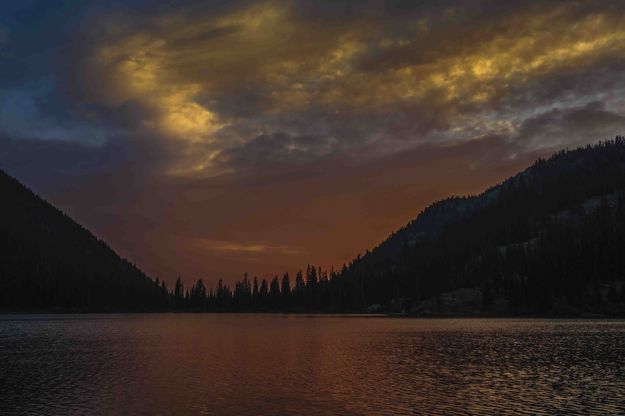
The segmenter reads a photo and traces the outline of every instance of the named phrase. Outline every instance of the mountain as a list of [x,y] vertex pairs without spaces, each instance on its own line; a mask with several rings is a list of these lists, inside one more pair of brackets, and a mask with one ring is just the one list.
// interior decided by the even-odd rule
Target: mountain
[[392,311],[415,315],[466,315],[470,314],[576,316],[625,316],[625,138],[618,137],[592,146],[559,152],[547,159],[540,159],[527,169],[478,195],[450,198],[434,203],[372,250],[355,259],[338,272],[328,272],[309,265],[291,281],[289,274],[268,280],[245,277],[231,288],[220,280],[216,288],[207,288],[201,279],[186,291],[180,278],[171,292],[161,283],[155,282],[78,224],[5,173],[0,175],[0,310],[114,310],[273,311],[335,311],[339,312]]
[[6,173],[0,171],[0,192],[2,202],[0,206],[0,310],[141,310],[156,307],[161,297],[160,287],[135,266],[117,255],[111,248],[69,217],[39,197]]
[[375,304],[418,313],[448,312],[455,308],[468,310],[487,309],[512,312],[559,313],[624,313],[625,294],[625,139],[618,137],[596,145],[557,153],[548,159],[540,159],[531,167],[479,195],[464,197],[452,197],[434,204],[424,210],[412,221],[365,255],[354,260],[338,278],[348,289],[345,301],[351,308]]
[[625,159],[625,139],[619,137],[593,146],[558,152],[548,159],[540,159],[527,169],[478,195],[450,198],[434,203],[372,250],[356,258],[338,272],[328,272],[310,265],[296,274],[293,285],[288,273],[271,279],[248,279],[247,274],[232,289],[220,281],[216,289],[207,289],[201,279],[185,295],[180,282],[171,297],[177,306],[202,311],[253,311],[400,312],[411,315],[474,315],[625,316]]

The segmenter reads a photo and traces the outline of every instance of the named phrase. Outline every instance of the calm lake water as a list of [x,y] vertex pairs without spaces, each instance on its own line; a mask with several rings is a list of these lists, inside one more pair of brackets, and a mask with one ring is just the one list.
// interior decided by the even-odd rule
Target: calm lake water
[[314,316],[157,314],[151,315],[88,315],[0,316],[0,415],[275,415],[298,414],[306,415],[499,414],[625,414],[625,321],[434,319],[406,319]]

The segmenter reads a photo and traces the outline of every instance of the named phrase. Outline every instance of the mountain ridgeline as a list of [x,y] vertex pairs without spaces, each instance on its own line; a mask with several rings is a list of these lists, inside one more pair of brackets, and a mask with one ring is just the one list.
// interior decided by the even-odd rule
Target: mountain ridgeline
[[548,159],[539,159],[528,169],[477,196],[448,198],[425,209],[416,219],[394,234],[372,251],[357,259],[340,275],[344,280],[362,286],[362,298],[351,298],[352,304],[380,304],[415,313],[427,313],[489,310],[501,313],[573,314],[594,313],[621,315],[625,313],[625,153],[625,139],[618,137],[594,146],[558,152]]
[[190,289],[189,305],[212,310],[377,311],[398,312],[417,315],[529,314],[542,315],[625,315],[625,171],[625,138],[618,137],[592,146],[560,151],[548,159],[539,159],[531,167],[476,196],[448,198],[433,204],[375,248],[358,257],[339,271],[326,272],[312,266],[298,273],[293,287],[289,276],[250,281],[246,276],[231,289],[220,283],[218,289],[206,292],[201,281]]
[[2,200],[0,207],[0,309],[13,311],[28,310],[126,311],[151,309],[158,306],[158,288],[155,283],[136,267],[120,257],[103,242],[63,213],[32,192],[12,177],[0,171],[0,193]]
[[0,308],[11,310],[30,309],[252,311],[399,312],[417,315],[456,314],[625,315],[625,145],[625,139],[619,137],[593,146],[559,152],[548,159],[540,159],[524,171],[479,195],[467,197],[452,197],[433,204],[375,248],[358,257],[338,271],[325,271],[310,265],[292,277],[287,274],[267,279],[245,277],[231,288],[220,280],[216,288],[208,288],[201,279],[187,289],[180,278],[171,291],[163,282],[151,280],[90,233],[7,175],[0,174],[0,189],[4,202],[0,209]]

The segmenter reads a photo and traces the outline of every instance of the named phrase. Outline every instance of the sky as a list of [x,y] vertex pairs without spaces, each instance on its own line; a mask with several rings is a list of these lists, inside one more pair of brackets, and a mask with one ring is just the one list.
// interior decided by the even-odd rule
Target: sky
[[625,3],[621,1],[348,1],[65,1],[3,0],[0,12],[0,166],[109,243],[116,251],[152,275],[171,282],[179,275],[189,282],[201,277],[213,285],[220,278],[232,282],[246,272],[266,278],[313,264],[327,268],[339,266],[378,243],[437,199],[480,192],[531,164],[538,157],[625,133]]

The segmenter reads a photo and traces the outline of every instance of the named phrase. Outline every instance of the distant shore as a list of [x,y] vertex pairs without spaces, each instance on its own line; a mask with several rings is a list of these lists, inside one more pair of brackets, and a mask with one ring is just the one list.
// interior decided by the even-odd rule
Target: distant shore
[[195,314],[218,315],[286,315],[302,317],[307,317],[384,318],[436,319],[541,319],[625,319],[625,315],[587,312],[573,313],[510,313],[478,311],[422,313],[406,312],[391,312],[369,313],[364,311],[358,312],[305,311],[202,311],[186,310],[182,311],[166,310],[157,311],[149,310],[89,310],[67,309],[55,309],[53,310],[8,310],[0,311],[0,315],[80,315],[85,314],[106,315],[151,314],[155,315],[164,314]]

